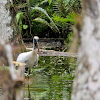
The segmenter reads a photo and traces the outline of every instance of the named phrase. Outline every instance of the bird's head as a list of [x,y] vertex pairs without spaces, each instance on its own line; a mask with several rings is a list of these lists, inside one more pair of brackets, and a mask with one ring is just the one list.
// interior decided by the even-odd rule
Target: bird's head
[[33,40],[34,44],[34,49],[37,49],[39,44],[38,45],[39,37],[38,36],[34,36]]
[[33,41],[34,45],[34,49],[38,49],[38,50],[40,53],[39,49],[39,45],[38,40],[39,42],[39,37],[38,36],[34,36]]

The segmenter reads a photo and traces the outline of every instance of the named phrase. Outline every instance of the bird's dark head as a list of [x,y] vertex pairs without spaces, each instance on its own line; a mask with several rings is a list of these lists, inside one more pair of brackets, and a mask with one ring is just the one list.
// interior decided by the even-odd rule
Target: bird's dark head
[[39,43],[38,45],[39,37],[38,36],[34,36],[33,41],[34,45],[34,49],[39,49]]
[[39,37],[38,36],[34,36],[33,40],[34,38],[34,43],[36,46],[39,40]]

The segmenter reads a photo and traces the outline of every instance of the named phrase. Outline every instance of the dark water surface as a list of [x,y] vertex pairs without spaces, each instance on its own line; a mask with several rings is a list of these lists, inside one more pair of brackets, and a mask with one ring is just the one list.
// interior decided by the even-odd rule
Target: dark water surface
[[74,57],[74,62],[70,61],[70,58],[60,57],[40,57],[39,63],[38,63],[37,67],[33,68],[32,71],[32,75],[30,77],[30,84],[25,84],[25,87],[24,100],[70,100],[72,88],[72,84],[75,73],[76,64],[76,60]]

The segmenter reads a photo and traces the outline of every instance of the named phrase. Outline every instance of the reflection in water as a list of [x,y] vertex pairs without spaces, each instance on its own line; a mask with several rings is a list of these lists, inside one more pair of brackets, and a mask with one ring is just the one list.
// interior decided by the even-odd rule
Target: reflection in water
[[30,78],[31,84],[28,85],[27,83],[25,86],[25,97],[24,95],[25,99],[23,100],[29,100],[27,99],[32,100],[70,100],[71,93],[72,87],[72,83],[74,76],[76,66],[75,62],[76,64],[76,58],[74,62],[75,63],[68,63],[70,62],[70,58],[52,57],[42,57],[41,56],[40,61],[38,65],[36,69],[35,67],[32,71],[33,75]]

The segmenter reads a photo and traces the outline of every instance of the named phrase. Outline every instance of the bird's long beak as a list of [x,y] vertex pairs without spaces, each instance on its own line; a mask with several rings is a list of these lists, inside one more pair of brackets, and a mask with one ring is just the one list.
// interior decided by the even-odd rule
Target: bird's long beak
[[37,45],[39,54],[40,57],[40,53],[39,44],[37,41]]

